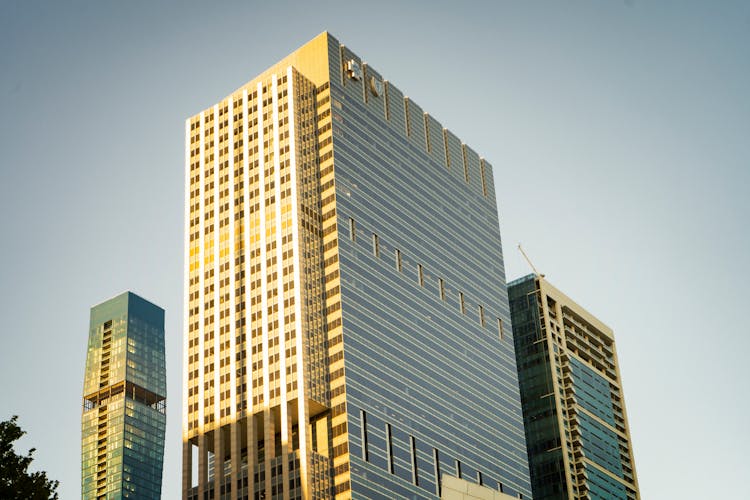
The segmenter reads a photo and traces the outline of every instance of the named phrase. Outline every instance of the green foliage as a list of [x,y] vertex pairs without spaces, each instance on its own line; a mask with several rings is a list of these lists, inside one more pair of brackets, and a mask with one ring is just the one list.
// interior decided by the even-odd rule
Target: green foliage
[[28,469],[33,459],[34,448],[30,449],[26,456],[16,454],[12,444],[26,433],[16,424],[18,416],[13,416],[10,420],[0,422],[0,499],[17,500],[39,500],[58,499],[57,489],[59,482],[48,480],[45,472],[29,472]]

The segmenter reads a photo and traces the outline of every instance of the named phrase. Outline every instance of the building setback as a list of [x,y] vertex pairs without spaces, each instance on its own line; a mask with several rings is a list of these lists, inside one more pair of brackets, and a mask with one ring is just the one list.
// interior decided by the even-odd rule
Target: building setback
[[161,493],[162,471],[166,417],[166,383],[164,333],[164,310],[131,292],[125,292],[92,308],[84,382],[82,420],[82,499],[117,498],[159,498]]
[[613,331],[539,276],[529,275],[507,284],[509,294],[533,493],[534,500],[567,499],[640,499]]
[[185,298],[183,454],[183,498],[263,498],[439,498],[442,472],[529,499],[530,487],[492,171],[490,164],[332,36],[325,32],[222,100],[185,122]]

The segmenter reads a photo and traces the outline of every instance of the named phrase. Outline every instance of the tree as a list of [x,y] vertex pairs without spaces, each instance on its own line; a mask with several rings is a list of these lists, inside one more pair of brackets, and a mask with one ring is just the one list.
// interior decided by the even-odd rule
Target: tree
[[25,434],[17,423],[18,416],[13,416],[10,420],[0,422],[0,498],[11,500],[45,500],[58,499],[57,488],[60,482],[48,480],[45,472],[29,472],[28,469],[33,459],[34,448],[30,449],[26,456],[16,454],[12,444]]

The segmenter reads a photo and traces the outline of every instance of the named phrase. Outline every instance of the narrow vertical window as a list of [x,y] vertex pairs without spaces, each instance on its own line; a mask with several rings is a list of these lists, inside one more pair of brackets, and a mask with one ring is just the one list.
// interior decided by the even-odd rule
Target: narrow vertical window
[[412,468],[412,481],[414,485],[419,485],[417,463],[417,459],[416,442],[414,437],[410,435],[411,462]]
[[373,254],[375,257],[379,257],[379,240],[378,235],[373,233],[372,236],[372,244]]
[[361,430],[362,452],[362,458],[365,462],[369,461],[368,445],[367,436],[367,419],[365,410],[360,410],[361,424]]
[[482,305],[479,305],[478,307],[479,321],[480,326],[484,327],[485,326],[484,309]]
[[445,301],[445,283],[443,279],[439,277],[438,281],[439,289],[439,295],[441,300]]
[[465,180],[468,184],[469,180],[469,175],[468,160],[466,150],[466,145],[462,143],[462,152],[463,160],[464,174]]
[[402,259],[401,252],[398,248],[395,251],[395,261],[396,269],[398,272],[402,272]]
[[445,162],[446,168],[450,169],[450,156],[449,151],[448,140],[447,129],[443,128],[443,138],[444,146]]
[[356,224],[354,219],[353,218],[349,218],[349,225],[350,239],[352,242],[356,242]]
[[385,106],[384,104],[385,114],[385,118],[386,120],[390,120],[390,115],[389,108],[390,104],[389,91],[389,85],[388,81],[384,81],[383,83],[384,89],[384,98]]
[[499,335],[499,339],[502,340],[503,340],[504,335],[503,328],[503,322],[501,318],[497,318],[497,322]]
[[440,471],[439,454],[438,450],[435,448],[433,448],[434,471],[436,488],[436,493],[439,498],[441,495]]
[[386,444],[387,464],[388,472],[392,474],[394,473],[393,448],[392,447],[392,430],[390,424],[386,423],[385,425],[386,435]]
[[424,277],[423,266],[420,264],[417,265],[418,277],[418,282],[420,286],[424,286]]
[[429,130],[429,124],[428,115],[427,113],[423,113],[424,124],[425,134],[425,141],[426,149],[427,153],[431,153],[430,135]]
[[480,163],[480,173],[483,196],[487,197],[487,187],[485,173],[485,160],[481,158]]
[[504,487],[502,482],[498,481],[497,486],[497,490],[502,493],[503,491],[504,493]]
[[410,125],[409,102],[409,99],[405,97],[403,100],[404,105],[405,121],[405,128],[407,137],[410,137],[411,128]]
[[477,481],[480,486],[484,485],[483,484],[483,477],[481,471],[477,471]]
[[460,312],[463,314],[465,314],[465,301],[463,292],[459,292],[459,304]]
[[462,478],[461,466],[461,462],[457,459],[455,461],[456,475],[458,478]]

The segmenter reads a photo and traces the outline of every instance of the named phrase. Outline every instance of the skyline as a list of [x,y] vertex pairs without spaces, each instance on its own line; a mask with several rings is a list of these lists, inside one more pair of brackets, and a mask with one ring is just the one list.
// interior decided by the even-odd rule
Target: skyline
[[[282,8],[224,3],[218,8],[170,3],[134,8],[118,5],[29,5],[19,2],[1,6],[0,102],[3,110],[0,197],[5,211],[2,286],[5,347],[0,358],[3,393],[0,419],[19,413],[19,424],[29,432],[19,446],[38,448],[34,465],[60,481],[61,498],[74,497],[80,487],[79,406],[89,306],[129,288],[166,308],[168,411],[163,493],[167,499],[179,494],[179,424],[181,415],[183,126],[185,118],[209,105],[324,29],[340,38],[494,165],[508,279],[529,273],[515,246],[520,240],[539,271],[615,331],[641,489],[645,498],[731,496],[732,485],[699,480],[726,474],[741,477],[741,449],[750,444],[743,419],[741,355],[750,345],[738,320],[750,241],[742,223],[748,214],[748,148],[750,10],[739,3],[650,5],[635,2],[600,5],[578,2],[529,5],[477,3],[476,12],[443,2],[440,12],[425,12],[426,3],[384,8],[328,3],[320,11],[292,12]],[[473,92],[460,92],[464,74],[475,74]],[[59,416],[55,430],[44,426],[46,410]],[[248,47],[241,65],[229,47]],[[257,20],[280,18],[287,24],[265,27]],[[723,460],[692,461],[690,452]],[[35,350],[43,342],[50,345],[49,353]],[[197,62],[215,58],[210,69]],[[414,39],[408,52],[396,49]],[[142,192],[138,205],[126,202]]]

